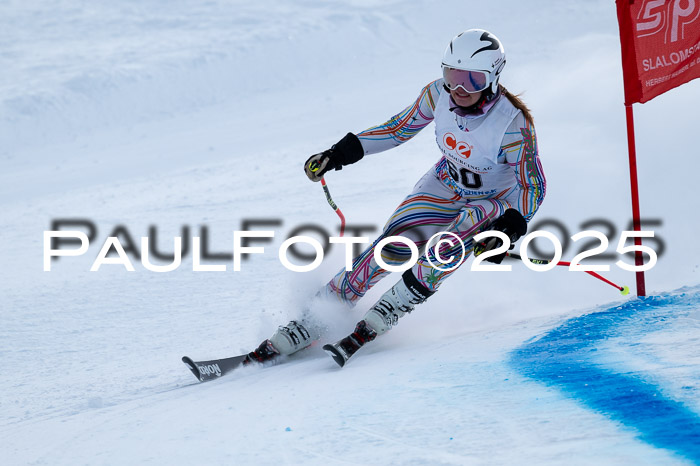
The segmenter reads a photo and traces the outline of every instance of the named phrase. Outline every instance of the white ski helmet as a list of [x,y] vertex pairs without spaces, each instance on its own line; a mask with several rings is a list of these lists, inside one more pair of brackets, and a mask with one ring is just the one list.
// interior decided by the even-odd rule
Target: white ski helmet
[[465,31],[453,38],[444,53],[442,62],[443,76],[445,80],[445,84],[451,91],[460,87],[467,92],[478,92],[490,88],[493,93],[497,91],[500,74],[504,67],[506,60],[503,45],[496,36],[483,29],[472,29]]

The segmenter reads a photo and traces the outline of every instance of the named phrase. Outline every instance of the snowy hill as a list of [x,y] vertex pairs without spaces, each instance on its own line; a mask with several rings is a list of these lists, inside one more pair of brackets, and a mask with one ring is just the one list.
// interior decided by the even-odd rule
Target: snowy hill
[[[475,3],[415,1],[285,2],[83,2],[60,0],[47,6],[12,0],[0,4],[0,205],[4,214],[0,238],[0,352],[4,361],[0,386],[2,464],[582,464],[687,464],[699,461],[700,315],[696,203],[691,192],[699,165],[694,135],[698,80],[635,108],[643,217],[659,222],[652,228],[665,247],[656,266],[646,275],[650,299],[623,298],[612,288],[584,275],[560,269],[538,274],[514,263],[512,273],[486,274],[459,269],[432,299],[340,370],[316,347],[278,367],[250,369],[201,386],[179,360],[183,354],[204,359],[248,352],[296,313],[343,263],[337,250],[314,273],[291,273],[280,264],[275,251],[293,229],[309,222],[335,234],[339,225],[320,188],[301,174],[301,162],[346,134],[378,124],[411,103],[423,85],[439,76],[442,51],[453,35],[472,26],[490,29],[502,39],[509,57],[503,83],[523,96],[534,112],[549,194],[535,220],[560,221],[571,235],[588,227],[612,229],[610,253],[630,218],[619,43],[613,2],[591,1],[578,5],[544,1]],[[334,197],[351,224],[380,227],[415,182],[437,160],[431,127],[403,146],[326,176]],[[274,222],[275,239],[236,272],[227,257],[207,262],[227,265],[227,272],[193,272],[191,252],[174,273],[150,273],[133,256],[134,273],[113,264],[89,271],[105,239],[116,230],[140,251],[139,237],[149,235],[159,251],[173,252],[173,236],[208,236],[210,254],[232,254],[233,230],[242,230],[247,220]],[[87,255],[54,260],[51,272],[43,272],[43,233],[58,219],[86,220],[97,228]],[[315,310],[331,325],[331,338],[347,333],[361,314],[395,279],[389,278],[372,290],[351,314],[334,309]],[[633,287],[634,277],[613,265],[606,278]],[[614,390],[641,390],[640,397],[614,397]],[[579,250],[572,243],[564,253],[568,259]]]

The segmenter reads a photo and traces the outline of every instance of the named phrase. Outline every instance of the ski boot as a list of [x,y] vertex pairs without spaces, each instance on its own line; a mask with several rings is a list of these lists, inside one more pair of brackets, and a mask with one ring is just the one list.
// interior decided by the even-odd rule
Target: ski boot
[[403,275],[402,279],[383,295],[379,300],[365,315],[362,321],[358,323],[353,333],[333,344],[327,344],[323,348],[334,360],[342,368],[350,357],[368,342],[374,340],[377,336],[386,332],[393,326],[397,324],[399,319],[413,310],[417,304],[425,302],[435,291],[428,289],[418,281],[409,268]]
[[276,359],[281,355],[290,355],[308,347],[320,338],[315,331],[309,332],[305,326],[296,321],[291,321],[285,326],[280,326],[272,337],[263,341],[256,350],[249,353],[242,364],[247,365],[255,362],[262,363]]

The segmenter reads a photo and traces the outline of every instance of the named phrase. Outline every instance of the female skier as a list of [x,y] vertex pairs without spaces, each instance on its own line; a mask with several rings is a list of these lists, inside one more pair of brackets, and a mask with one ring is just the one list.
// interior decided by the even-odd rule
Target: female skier
[[[385,123],[355,134],[349,133],[329,149],[310,157],[304,164],[305,173],[311,181],[317,182],[328,172],[359,161],[366,155],[382,152],[406,142],[431,122],[435,122],[436,143],[441,153],[440,159],[419,181],[389,219],[379,237],[355,259],[351,271],[341,270],[326,286],[324,292],[351,306],[389,272],[378,265],[374,258],[374,249],[378,242],[387,237],[400,235],[413,241],[421,251],[430,237],[439,232],[449,232],[460,238],[468,255],[476,246],[477,253],[500,246],[500,240],[478,245],[473,244],[473,236],[487,229],[503,231],[514,242],[526,233],[527,226],[545,196],[545,178],[540,164],[533,120],[527,106],[498,82],[506,61],[503,45],[493,34],[481,29],[470,29],[453,38],[445,50],[442,63],[443,77],[426,85],[415,102]],[[439,250],[427,248],[414,266],[404,272],[401,279],[372,306],[349,337],[323,347],[341,367],[363,345],[389,330],[403,316],[425,301],[457,267],[462,254],[461,246],[455,240],[453,248],[443,242]],[[321,336],[310,321],[291,321],[247,356],[247,362],[262,362],[280,355],[288,355],[307,347]],[[387,264],[398,265],[411,259],[411,252],[407,245],[393,241],[382,249],[381,256]],[[486,260],[499,263],[506,254],[502,253]],[[443,259],[453,257],[453,261],[446,264],[438,262],[437,254]]]

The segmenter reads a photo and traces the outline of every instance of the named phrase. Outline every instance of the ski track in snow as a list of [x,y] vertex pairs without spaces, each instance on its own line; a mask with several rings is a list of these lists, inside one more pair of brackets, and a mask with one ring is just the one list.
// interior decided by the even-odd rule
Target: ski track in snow
[[[575,4],[503,1],[495,8],[461,2],[355,0],[331,5],[316,1],[250,3],[241,1],[89,3],[61,0],[45,6],[12,0],[0,7],[0,205],[4,214],[0,234],[0,354],[4,361],[0,383],[0,463],[9,464],[690,464],[699,461],[700,305],[693,187],[698,161],[693,136],[700,82],[693,82],[635,109],[643,217],[663,220],[656,232],[667,248],[646,281],[654,298],[637,302],[586,276],[557,269],[540,275],[514,263],[511,274],[470,273],[467,263],[424,305],[340,370],[317,347],[274,368],[249,368],[207,385],[197,383],[179,358],[211,359],[249,351],[297,312],[343,263],[335,250],[317,271],[298,275],[282,268],[275,251],[294,227],[313,222],[336,234],[338,225],[319,188],[301,174],[301,161],[345,135],[384,121],[410,103],[423,85],[439,76],[440,55],[452,35],[471,26],[490,29],[504,41],[509,58],[503,81],[533,107],[549,194],[536,218],[558,218],[575,234],[590,219],[610,219],[620,232],[629,220],[622,82],[614,4],[601,0]],[[244,261],[241,272],[207,273],[193,273],[191,253],[173,273],[150,273],[134,258],[135,273],[108,264],[95,274],[88,271],[105,238],[121,224],[140,250],[139,238],[156,226],[158,251],[172,252],[174,235],[195,236],[208,226],[211,253],[231,253],[233,234],[247,218],[281,221],[264,253]],[[380,226],[417,180],[437,160],[431,127],[404,146],[327,176],[332,194],[351,224]],[[97,226],[97,237],[84,257],[58,259],[43,273],[43,232],[58,218],[89,219]],[[312,310],[330,326],[328,340],[344,335],[395,278],[389,278],[372,289],[353,312],[323,307]],[[605,404],[620,381],[648,389],[649,398],[619,395],[619,405]],[[632,275],[613,266],[606,277],[632,286]]]

